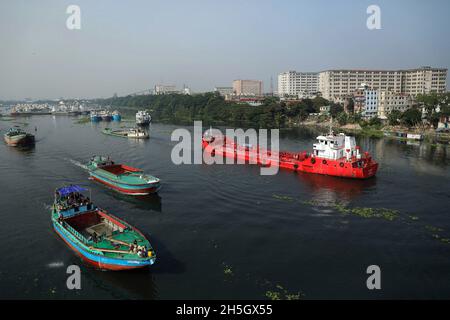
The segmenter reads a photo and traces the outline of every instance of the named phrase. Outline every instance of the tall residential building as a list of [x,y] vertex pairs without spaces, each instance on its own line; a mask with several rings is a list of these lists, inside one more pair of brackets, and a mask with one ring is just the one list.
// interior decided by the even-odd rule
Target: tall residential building
[[289,71],[278,74],[278,95],[281,96],[308,96],[319,91],[319,73],[313,72],[305,72]]
[[362,116],[366,118],[372,118],[377,116],[378,112],[378,91],[376,90],[370,89],[366,89],[364,92],[365,103],[364,104],[364,109],[362,112]]
[[441,93],[446,92],[446,87],[447,69],[441,68],[422,67],[422,68],[406,70],[333,70],[323,71],[319,73],[319,90],[324,98],[331,100],[338,100],[341,96],[350,94],[357,89],[360,84],[364,83],[377,90],[386,90],[398,93],[410,94],[414,96],[421,93],[425,94],[433,92]]
[[380,91],[378,97],[378,112],[377,116],[381,119],[387,119],[387,117],[392,111],[397,110],[403,112],[412,107],[414,102],[414,101],[411,95],[402,93],[395,93],[391,91]]
[[259,80],[234,80],[233,83],[233,91],[235,95],[242,96],[261,96],[263,93],[263,82]]
[[234,92],[233,87],[215,87],[214,90],[214,92],[217,92],[222,96],[232,95]]

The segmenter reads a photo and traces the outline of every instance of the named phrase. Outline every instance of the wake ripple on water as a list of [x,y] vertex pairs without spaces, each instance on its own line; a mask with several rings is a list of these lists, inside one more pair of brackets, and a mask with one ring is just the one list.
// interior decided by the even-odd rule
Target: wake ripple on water
[[59,268],[64,266],[64,262],[60,261],[55,261],[57,262],[52,262],[48,264],[47,263],[47,267],[52,268]]
[[65,158],[63,159],[72,163],[72,164],[81,168],[85,170],[87,170],[87,166],[78,161],[71,159]]

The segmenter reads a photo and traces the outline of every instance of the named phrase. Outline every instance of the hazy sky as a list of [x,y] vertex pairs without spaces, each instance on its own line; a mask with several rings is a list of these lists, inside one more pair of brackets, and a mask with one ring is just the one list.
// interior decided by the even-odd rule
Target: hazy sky
[[[276,89],[277,73],[288,70],[317,71],[333,68],[384,68],[388,69],[411,68],[427,65],[450,68],[450,18],[450,0],[419,1],[407,0],[384,1],[376,0],[321,1],[279,0],[275,1],[255,0],[198,0],[96,1],[58,0],[50,1],[0,0],[0,99],[79,97],[107,97],[115,94],[123,95],[151,88],[157,83],[174,84],[181,88],[185,83],[195,91],[210,91],[216,86],[230,86],[233,79],[260,79],[264,81],[265,89],[269,91],[271,75]],[[66,9],[71,3],[81,7],[81,30],[67,30],[66,25]],[[381,30],[370,30],[366,28],[367,6],[377,4],[381,9]]]

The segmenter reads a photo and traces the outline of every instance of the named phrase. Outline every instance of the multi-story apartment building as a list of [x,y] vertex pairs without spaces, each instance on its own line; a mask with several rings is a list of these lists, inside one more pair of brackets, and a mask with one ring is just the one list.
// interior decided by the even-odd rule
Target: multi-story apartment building
[[263,82],[260,80],[234,80],[233,83],[233,93],[238,96],[261,96],[263,93]]
[[378,112],[377,116],[381,119],[386,119],[390,112],[397,110],[403,112],[412,107],[414,102],[412,95],[401,93],[397,93],[390,91],[380,91],[378,98]]
[[364,118],[372,118],[377,116],[378,112],[378,92],[377,90],[369,89],[368,88],[364,90],[364,108],[361,113]]
[[232,95],[234,93],[233,88],[234,87],[215,87],[214,90],[214,92],[217,92],[222,96]]
[[440,69],[428,67],[424,67],[418,69],[408,70],[404,71],[402,79],[402,93],[410,94],[412,95],[425,94],[433,92],[442,93],[446,92],[446,85],[447,69]]
[[406,70],[332,70],[324,71],[319,73],[319,90],[324,98],[335,101],[342,96],[350,94],[358,88],[363,82],[373,89],[384,91],[390,91],[400,93],[410,94],[414,96],[421,93],[425,94],[433,92],[441,93],[446,91],[446,87],[447,69],[440,68],[422,67],[422,68]]
[[319,91],[319,74],[316,72],[305,72],[289,71],[278,74],[278,96],[309,96]]

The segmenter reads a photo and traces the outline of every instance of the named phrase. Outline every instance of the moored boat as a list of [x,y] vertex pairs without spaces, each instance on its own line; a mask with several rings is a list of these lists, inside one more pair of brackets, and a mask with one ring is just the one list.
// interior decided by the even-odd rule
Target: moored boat
[[88,197],[82,194],[88,189],[72,185],[56,189],[54,202],[51,212],[51,217],[53,225],[55,231],[78,256],[88,264],[100,269],[111,270],[127,270],[147,267],[155,263],[156,257],[155,252],[146,237],[137,229],[122,220],[95,206]]
[[297,153],[289,152],[273,152],[249,145],[241,146],[235,143],[234,140],[227,137],[215,137],[209,129],[204,135],[202,141],[202,145],[205,151],[213,155],[221,155],[225,157],[233,158],[266,166],[273,166],[294,171],[327,175],[339,177],[361,179],[369,178],[375,176],[378,168],[378,164],[371,156],[368,152],[361,152],[360,147],[356,145],[355,138],[351,136],[347,136],[343,133],[335,134],[330,130],[330,134],[317,136],[318,143],[313,144],[313,152],[309,153],[305,151]]
[[19,128],[10,128],[8,132],[4,134],[4,139],[6,143],[10,146],[20,146],[32,144],[35,142],[35,136],[26,132]]
[[90,113],[90,118],[92,122],[97,122],[102,120],[101,116],[99,115],[97,111],[93,110],[91,110]]
[[114,136],[127,138],[138,139],[147,139],[149,138],[149,134],[145,131],[139,128],[128,128],[116,129],[106,128],[102,130],[103,134]]
[[160,179],[151,175],[145,174],[142,170],[122,164],[115,164],[109,157],[97,156],[93,156],[86,167],[88,169],[91,179],[101,183],[121,193],[131,195],[146,195],[157,192],[161,188]]
[[106,110],[102,110],[98,112],[98,114],[101,118],[102,121],[110,121],[112,120],[112,116],[110,112]]
[[113,121],[121,121],[121,113],[120,115],[119,111],[115,110],[117,111],[115,111],[112,113],[112,117]]
[[138,111],[136,114],[136,124],[139,125],[149,125],[151,121],[151,117],[149,113],[146,111]]

